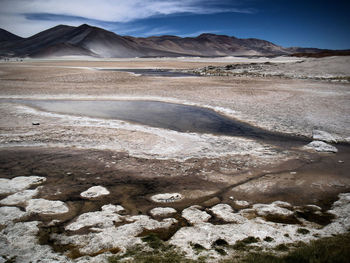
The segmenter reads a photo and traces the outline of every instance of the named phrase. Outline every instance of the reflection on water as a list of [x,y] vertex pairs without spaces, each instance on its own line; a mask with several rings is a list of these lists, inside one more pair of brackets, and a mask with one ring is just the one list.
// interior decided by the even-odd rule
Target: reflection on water
[[131,100],[112,101],[90,100],[16,100],[15,102],[24,104],[47,111],[74,115],[85,116],[109,119],[115,119],[127,121],[155,127],[163,128],[183,132],[209,133],[220,135],[239,136],[262,139],[269,141],[294,141],[292,142],[300,141],[305,142],[305,139],[282,134],[273,133],[230,118],[220,114],[211,109],[180,104],[153,101]]

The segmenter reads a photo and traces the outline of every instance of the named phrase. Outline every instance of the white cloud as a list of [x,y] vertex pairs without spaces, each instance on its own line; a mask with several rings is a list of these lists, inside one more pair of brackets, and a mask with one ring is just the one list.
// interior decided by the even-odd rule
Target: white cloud
[[16,15],[0,15],[0,27],[20,36],[27,37],[47,29],[58,25],[59,24],[68,24],[72,26],[77,26],[85,22],[77,20],[73,22],[66,21],[62,20],[48,21],[34,21],[26,19],[24,16]]
[[[41,14],[45,13],[50,14],[79,17],[86,19],[109,22],[119,22],[123,23],[159,15],[167,15],[181,13],[208,14],[226,11],[249,13],[251,10],[232,8],[221,8],[217,6],[218,1],[210,0],[0,0],[0,27],[1,27],[23,36],[28,36],[39,31],[58,24],[63,23],[73,25],[79,24],[80,20],[69,21],[65,20],[53,21],[27,19],[25,14]],[[232,7],[232,1],[224,0],[220,2],[230,2]]]

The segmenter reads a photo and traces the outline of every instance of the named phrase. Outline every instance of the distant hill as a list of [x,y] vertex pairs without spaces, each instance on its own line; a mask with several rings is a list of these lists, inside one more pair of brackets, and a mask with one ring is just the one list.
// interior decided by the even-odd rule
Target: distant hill
[[0,42],[13,41],[15,41],[23,39],[23,38],[20,37],[5,30],[0,28]]
[[38,57],[77,56],[88,56],[105,58],[150,57],[165,56],[169,57],[184,56],[268,56],[285,55],[297,53],[316,53],[322,51],[318,49],[286,48],[279,46],[267,41],[253,38],[243,39],[225,35],[203,34],[197,37],[189,37],[183,38],[175,36],[155,36],[144,38],[125,36],[121,36],[109,31],[84,24],[78,27],[59,25],[27,38],[22,38],[0,28],[0,56],[19,57]]

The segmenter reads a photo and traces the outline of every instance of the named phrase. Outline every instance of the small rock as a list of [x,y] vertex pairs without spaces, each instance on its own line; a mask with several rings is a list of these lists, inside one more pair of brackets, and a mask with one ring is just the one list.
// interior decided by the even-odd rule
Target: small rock
[[37,126],[41,125],[40,124],[39,122],[32,122],[32,125]]
[[26,211],[30,213],[44,214],[48,215],[59,214],[68,213],[69,209],[65,203],[61,201],[54,201],[42,199],[32,199],[28,201],[28,204],[26,208]]
[[157,208],[153,208],[150,212],[150,214],[154,217],[166,217],[176,213],[177,212],[174,208],[168,207],[155,207]]
[[91,187],[87,190],[81,193],[80,196],[84,197],[85,198],[96,198],[105,195],[109,195],[110,193],[105,187],[99,186],[94,186],[92,187]]
[[205,212],[200,210],[201,207],[196,205],[185,209],[182,212],[182,217],[186,219],[189,223],[193,224],[197,224],[205,222],[206,222],[212,217],[207,213]]
[[324,142],[320,141],[314,141],[303,147],[305,148],[314,150],[318,152],[334,152],[334,153],[338,152],[337,148]]

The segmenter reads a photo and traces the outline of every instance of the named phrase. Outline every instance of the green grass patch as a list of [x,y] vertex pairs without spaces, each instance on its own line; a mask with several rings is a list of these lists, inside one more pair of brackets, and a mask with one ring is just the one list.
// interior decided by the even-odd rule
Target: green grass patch
[[191,246],[194,251],[195,249],[195,251],[197,254],[205,250],[206,250],[203,246],[197,243],[190,243]]
[[259,242],[261,240],[258,238],[256,238],[252,236],[250,236],[246,238],[238,241],[231,247],[237,250],[242,250],[246,249],[249,244],[251,244]]
[[[301,243],[293,244],[293,248],[286,254],[279,256],[273,253],[255,252],[244,251],[238,256],[236,255],[230,258],[220,261],[220,263],[348,263],[350,258],[350,233],[334,236],[313,241],[308,244]],[[144,251],[141,246],[130,249],[123,255],[116,255],[109,258],[109,263],[118,263],[123,259],[131,257],[131,261],[123,261],[129,263],[203,263],[207,260],[204,256],[196,260],[188,259],[173,247],[165,245],[159,249],[151,251]],[[260,241],[256,238],[249,238],[238,241],[241,244],[248,245]],[[227,249],[233,248],[230,246],[226,246],[225,250],[219,246],[214,248],[220,255],[227,255]],[[204,248],[200,245],[192,244],[198,249]]]
[[283,244],[280,244],[276,246],[275,249],[275,250],[280,251],[288,251],[289,249],[287,245]]
[[310,244],[305,244],[297,248],[292,250],[287,254],[283,256],[279,256],[268,253],[251,253],[242,259],[238,261],[233,260],[231,261],[222,261],[221,263],[227,262],[244,263],[349,263],[350,255],[350,233],[342,235],[338,235],[333,237],[324,238],[310,242]]
[[220,248],[215,248],[215,251],[219,253],[220,255],[225,256],[227,255],[227,253],[224,249]]
[[[137,246],[131,249],[130,249],[124,254],[120,256],[113,256],[108,258],[108,263],[117,263],[121,262],[134,263],[206,263],[206,257],[201,257],[197,260],[188,259],[181,253],[177,251],[171,247],[165,247],[161,250],[148,251],[144,251],[141,247]],[[129,260],[124,260],[127,258],[133,258]]]
[[150,234],[146,236],[142,237],[141,238],[142,241],[147,243],[151,248],[155,249],[159,249],[163,247],[164,247],[163,241],[157,235],[153,233]]

